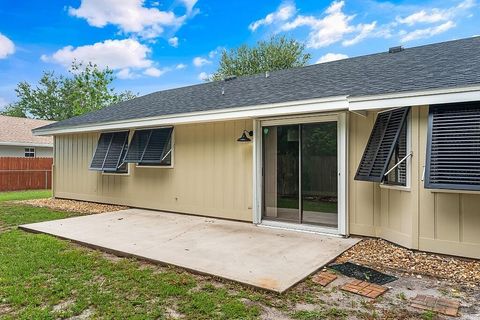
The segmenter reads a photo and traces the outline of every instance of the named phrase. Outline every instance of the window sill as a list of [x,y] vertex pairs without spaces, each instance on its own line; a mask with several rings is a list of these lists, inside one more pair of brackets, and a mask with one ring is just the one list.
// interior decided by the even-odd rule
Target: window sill
[[139,165],[135,165],[135,168],[140,168],[144,169],[142,168],[153,169],[173,169],[174,167],[173,165],[167,166],[149,166]]
[[389,185],[387,184],[380,184],[380,188],[385,189],[395,190],[409,192],[411,191],[411,188],[408,186]]
[[480,191],[470,190],[465,190],[447,189],[425,189],[433,193],[442,193],[461,194],[469,194],[480,195]]
[[130,176],[130,172],[128,173],[108,173],[102,172],[102,176]]

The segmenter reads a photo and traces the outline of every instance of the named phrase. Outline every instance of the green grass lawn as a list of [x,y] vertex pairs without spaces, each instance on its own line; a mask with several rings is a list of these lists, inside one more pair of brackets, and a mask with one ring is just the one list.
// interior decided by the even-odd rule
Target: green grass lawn
[[42,189],[40,190],[34,190],[18,191],[4,192],[0,192],[0,202],[4,201],[21,200],[47,198],[51,197],[51,190],[47,189],[46,190]]
[[[174,268],[162,268],[132,259],[110,259],[105,255],[47,235],[26,233],[15,227],[20,224],[65,218],[75,214],[5,202],[5,200],[27,199],[27,193],[36,198],[41,197],[41,192],[23,192],[17,193],[0,194],[0,231],[0,255],[0,319],[51,319],[66,318],[78,315],[89,315],[94,318],[113,319],[168,319],[168,307],[190,319],[253,319],[259,316],[259,307],[243,303],[241,299],[250,293],[242,289],[232,290],[226,287],[215,287],[202,278]],[[50,194],[42,192],[45,197]]]

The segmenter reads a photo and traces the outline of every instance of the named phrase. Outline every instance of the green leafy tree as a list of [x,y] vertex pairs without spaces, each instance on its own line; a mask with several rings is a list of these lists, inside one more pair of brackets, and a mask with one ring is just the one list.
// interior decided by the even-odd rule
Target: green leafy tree
[[129,91],[117,92],[110,85],[116,79],[113,72],[110,68],[102,69],[91,63],[84,64],[74,61],[71,66],[68,76],[57,75],[53,72],[44,72],[38,83],[34,86],[26,82],[20,82],[15,90],[18,98],[18,101],[6,107],[2,114],[7,115],[16,116],[31,117],[41,119],[58,121],[66,119],[93,111],[101,109],[109,105],[134,98],[136,95]]
[[305,45],[293,39],[288,39],[284,36],[273,36],[267,41],[259,41],[256,46],[252,47],[245,45],[239,47],[228,51],[224,50],[221,57],[219,68],[213,75],[210,80],[221,80],[230,76],[238,76],[249,75],[266,72],[303,66],[307,65],[312,56],[308,53],[304,53]]

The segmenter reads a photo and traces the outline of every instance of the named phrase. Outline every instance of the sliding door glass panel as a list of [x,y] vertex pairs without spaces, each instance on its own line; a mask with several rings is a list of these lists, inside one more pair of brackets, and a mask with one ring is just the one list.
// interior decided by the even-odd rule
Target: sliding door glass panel
[[302,223],[320,225],[326,227],[338,228],[338,198],[337,190],[338,178],[337,174],[338,170],[337,157],[337,122],[320,122],[322,123],[301,124],[301,185],[302,215]]
[[264,178],[264,202],[263,219],[274,220],[292,222],[300,222],[299,198],[300,200],[299,187],[299,125],[286,125],[284,126],[271,126],[262,128],[263,140]]

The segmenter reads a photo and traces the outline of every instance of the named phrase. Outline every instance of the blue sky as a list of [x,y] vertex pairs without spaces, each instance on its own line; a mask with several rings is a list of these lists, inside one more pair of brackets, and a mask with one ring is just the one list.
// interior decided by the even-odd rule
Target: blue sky
[[64,74],[72,60],[89,61],[114,69],[117,76],[114,86],[119,90],[128,89],[140,94],[201,82],[204,77],[214,72],[218,65],[219,53],[224,49],[233,48],[244,43],[251,44],[275,34],[285,34],[305,43],[314,63],[384,51],[395,45],[413,46],[473,36],[480,34],[480,7],[476,0],[424,1],[392,1],[356,0],[334,1],[258,1],[170,0],[166,1],[136,0],[16,1],[0,0],[0,108],[16,99],[14,89],[19,81],[37,82],[45,69]]

